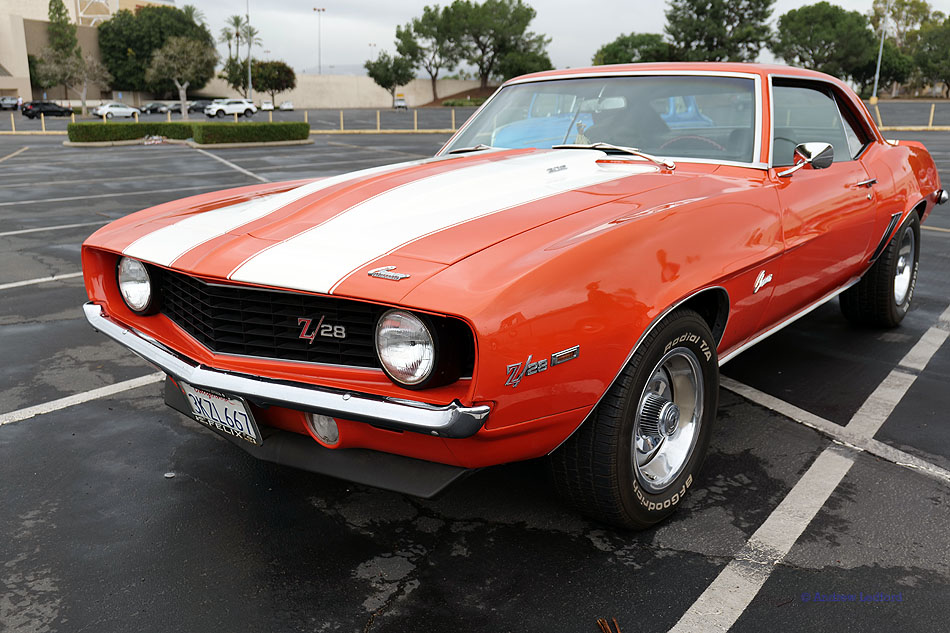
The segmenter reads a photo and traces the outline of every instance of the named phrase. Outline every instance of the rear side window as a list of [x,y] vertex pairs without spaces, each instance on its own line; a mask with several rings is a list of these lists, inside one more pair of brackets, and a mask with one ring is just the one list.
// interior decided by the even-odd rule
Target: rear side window
[[794,164],[794,149],[799,144],[809,142],[825,142],[833,145],[835,162],[853,160],[863,146],[860,136],[842,117],[837,103],[830,90],[824,86],[797,84],[784,84],[776,82],[772,89],[773,112],[772,166],[789,166]]

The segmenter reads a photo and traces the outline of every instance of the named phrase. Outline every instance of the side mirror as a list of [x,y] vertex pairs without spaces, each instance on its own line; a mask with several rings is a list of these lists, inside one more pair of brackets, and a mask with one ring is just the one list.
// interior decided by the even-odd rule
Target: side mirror
[[831,166],[834,160],[834,149],[831,144],[820,142],[810,142],[800,144],[796,147],[794,152],[795,162],[794,166],[778,174],[781,178],[788,177],[808,165],[815,169],[823,169]]

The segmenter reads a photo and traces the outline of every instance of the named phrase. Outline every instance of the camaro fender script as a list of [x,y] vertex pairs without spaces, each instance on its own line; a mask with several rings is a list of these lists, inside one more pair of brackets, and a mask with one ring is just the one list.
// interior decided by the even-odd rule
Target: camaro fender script
[[550,355],[550,359],[546,358],[533,362],[532,363],[533,355],[529,355],[526,361],[522,363],[509,364],[506,369],[507,375],[506,386],[517,387],[525,376],[531,376],[545,371],[549,368],[577,358],[579,355],[579,346],[575,346]]

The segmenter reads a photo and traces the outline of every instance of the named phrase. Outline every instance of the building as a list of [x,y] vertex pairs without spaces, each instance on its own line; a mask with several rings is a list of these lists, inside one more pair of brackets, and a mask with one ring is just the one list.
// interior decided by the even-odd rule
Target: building
[[[43,98],[43,90],[34,92],[30,83],[28,55],[39,56],[47,45],[48,0],[0,0],[0,96],[21,96],[25,101]],[[139,7],[151,5],[163,5],[174,6],[174,0],[63,0],[71,21],[77,25],[77,37],[83,53],[99,58],[97,25],[123,9],[134,10]],[[48,99],[67,99],[76,97],[60,86],[46,90]],[[87,98],[96,99],[100,97],[94,90]]]

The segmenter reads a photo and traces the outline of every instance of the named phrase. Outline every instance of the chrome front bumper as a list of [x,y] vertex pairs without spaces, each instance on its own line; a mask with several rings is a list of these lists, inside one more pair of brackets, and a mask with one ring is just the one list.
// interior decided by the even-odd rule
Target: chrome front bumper
[[125,327],[103,314],[101,306],[87,302],[83,307],[86,318],[95,329],[115,340],[166,373],[188,384],[228,394],[243,396],[258,404],[278,406],[348,420],[362,422],[389,429],[414,432],[448,438],[463,438],[473,436],[485,423],[490,411],[489,405],[466,407],[457,401],[444,406],[321,387],[300,383],[271,380],[249,375],[222,371],[197,365],[179,356],[146,335]]

